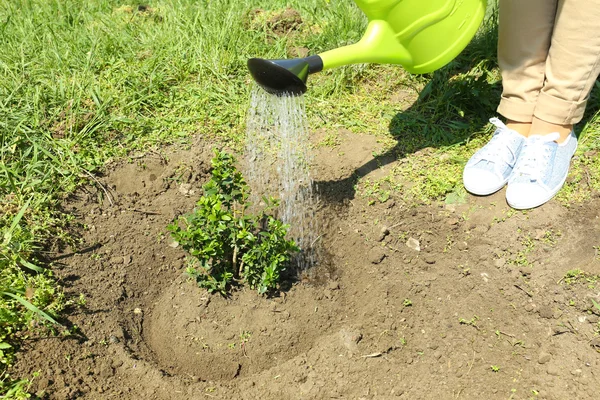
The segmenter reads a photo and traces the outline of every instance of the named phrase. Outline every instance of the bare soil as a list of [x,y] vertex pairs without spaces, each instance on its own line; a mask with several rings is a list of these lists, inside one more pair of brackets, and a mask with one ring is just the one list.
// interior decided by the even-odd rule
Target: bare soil
[[[320,186],[322,203],[318,216],[322,232],[323,259],[319,266],[303,273],[274,298],[264,298],[247,289],[235,290],[229,298],[209,294],[185,279],[185,253],[174,245],[165,228],[177,215],[191,211],[209,174],[211,145],[199,141],[187,149],[168,149],[165,156],[152,153],[131,163],[115,163],[100,180],[106,190],[87,188],[65,204],[65,211],[77,215],[84,244],[75,253],[65,251],[56,258],[57,274],[69,295],[85,294],[86,304],[65,317],[82,332],[66,338],[34,338],[25,342],[14,372],[24,376],[40,370],[32,389],[47,399],[396,399],[530,399],[596,399],[600,390],[600,362],[597,313],[590,299],[600,300],[600,264],[594,246],[600,245],[600,198],[568,209],[553,201],[528,213],[512,212],[504,201],[503,191],[486,198],[468,197],[467,204],[408,206],[399,197],[372,204],[354,192],[353,173],[370,160],[379,146],[374,138],[342,131],[340,148],[318,147],[313,173]],[[566,273],[576,268],[589,274],[569,278]],[[369,176],[384,173],[393,163]]]

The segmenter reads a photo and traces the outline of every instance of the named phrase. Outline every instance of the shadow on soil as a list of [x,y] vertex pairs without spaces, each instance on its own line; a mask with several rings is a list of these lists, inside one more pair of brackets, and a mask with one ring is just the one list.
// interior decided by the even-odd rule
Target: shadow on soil
[[458,58],[442,69],[431,74],[431,79],[421,92],[417,101],[408,108],[397,113],[392,119],[389,125],[389,134],[397,141],[396,145],[384,153],[375,157],[355,170],[353,174],[342,180],[332,181],[323,181],[315,183],[323,199],[338,203],[354,198],[355,194],[354,185],[360,178],[381,167],[425,148],[438,148],[466,142],[476,133],[483,131],[490,117],[494,115],[501,90],[500,82],[488,83],[487,71],[493,70],[497,63],[495,54],[497,33],[494,27],[471,43]]

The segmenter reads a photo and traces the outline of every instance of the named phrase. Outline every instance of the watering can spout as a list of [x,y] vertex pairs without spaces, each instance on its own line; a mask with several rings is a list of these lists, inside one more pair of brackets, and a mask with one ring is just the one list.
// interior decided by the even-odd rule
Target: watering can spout
[[339,66],[360,63],[392,64],[409,65],[412,63],[412,56],[407,50],[396,38],[396,34],[390,25],[385,20],[374,20],[369,22],[366,30],[359,42],[346,46],[328,51],[321,54],[324,64],[324,69],[334,68]]
[[486,0],[354,0],[369,20],[366,30],[359,42],[309,57],[289,60],[269,60],[253,58],[248,61],[248,68],[257,83],[270,93],[280,95],[286,94],[299,95],[306,91],[306,82],[309,74],[323,70],[356,63],[399,64],[412,73],[429,73],[444,66],[457,56],[473,38],[483,19],[487,4]]
[[251,74],[254,79],[263,89],[272,94],[281,95],[301,95],[307,90],[306,83],[309,74],[321,71],[323,68],[323,61],[319,55],[316,55],[304,58],[273,60],[258,58],[253,58],[249,59],[247,64]]
[[271,60],[258,58],[252,58],[248,60],[248,67],[253,78],[263,89],[272,94],[281,95],[301,95],[307,90],[306,83],[309,74],[322,71],[322,70],[357,63],[379,63],[408,64],[412,58],[404,47],[396,40],[394,32],[387,22],[380,20],[370,22],[361,40],[357,43],[328,51],[321,54],[304,58]]

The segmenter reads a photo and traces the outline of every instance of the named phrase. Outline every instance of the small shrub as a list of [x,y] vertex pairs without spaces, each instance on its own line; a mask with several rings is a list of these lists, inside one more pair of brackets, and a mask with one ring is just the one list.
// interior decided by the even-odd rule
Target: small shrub
[[167,227],[173,237],[191,257],[187,272],[202,287],[206,288],[211,292],[217,291],[225,295],[233,280],[243,281],[262,295],[277,287],[281,274],[294,252],[299,250],[294,241],[285,239],[289,227],[271,215],[278,205],[274,198],[264,199],[266,206],[256,214],[250,214],[249,189],[241,174],[235,167],[235,159],[229,154],[216,150],[212,163],[212,177],[203,187],[204,193],[197,203],[195,209],[191,214],[181,217]]

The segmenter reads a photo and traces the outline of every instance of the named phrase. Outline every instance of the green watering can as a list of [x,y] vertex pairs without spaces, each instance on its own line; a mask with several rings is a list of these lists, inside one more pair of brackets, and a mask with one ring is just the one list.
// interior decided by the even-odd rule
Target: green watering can
[[304,58],[281,60],[269,60],[258,58],[248,59],[248,67],[255,81],[270,93],[278,95],[302,95],[306,90],[306,82],[309,74],[344,65],[359,63],[398,64],[410,72],[420,74],[432,72],[444,66],[457,56],[473,38],[483,19],[486,8],[486,0],[354,0],[358,6],[367,16],[369,23],[361,40],[357,43]]

